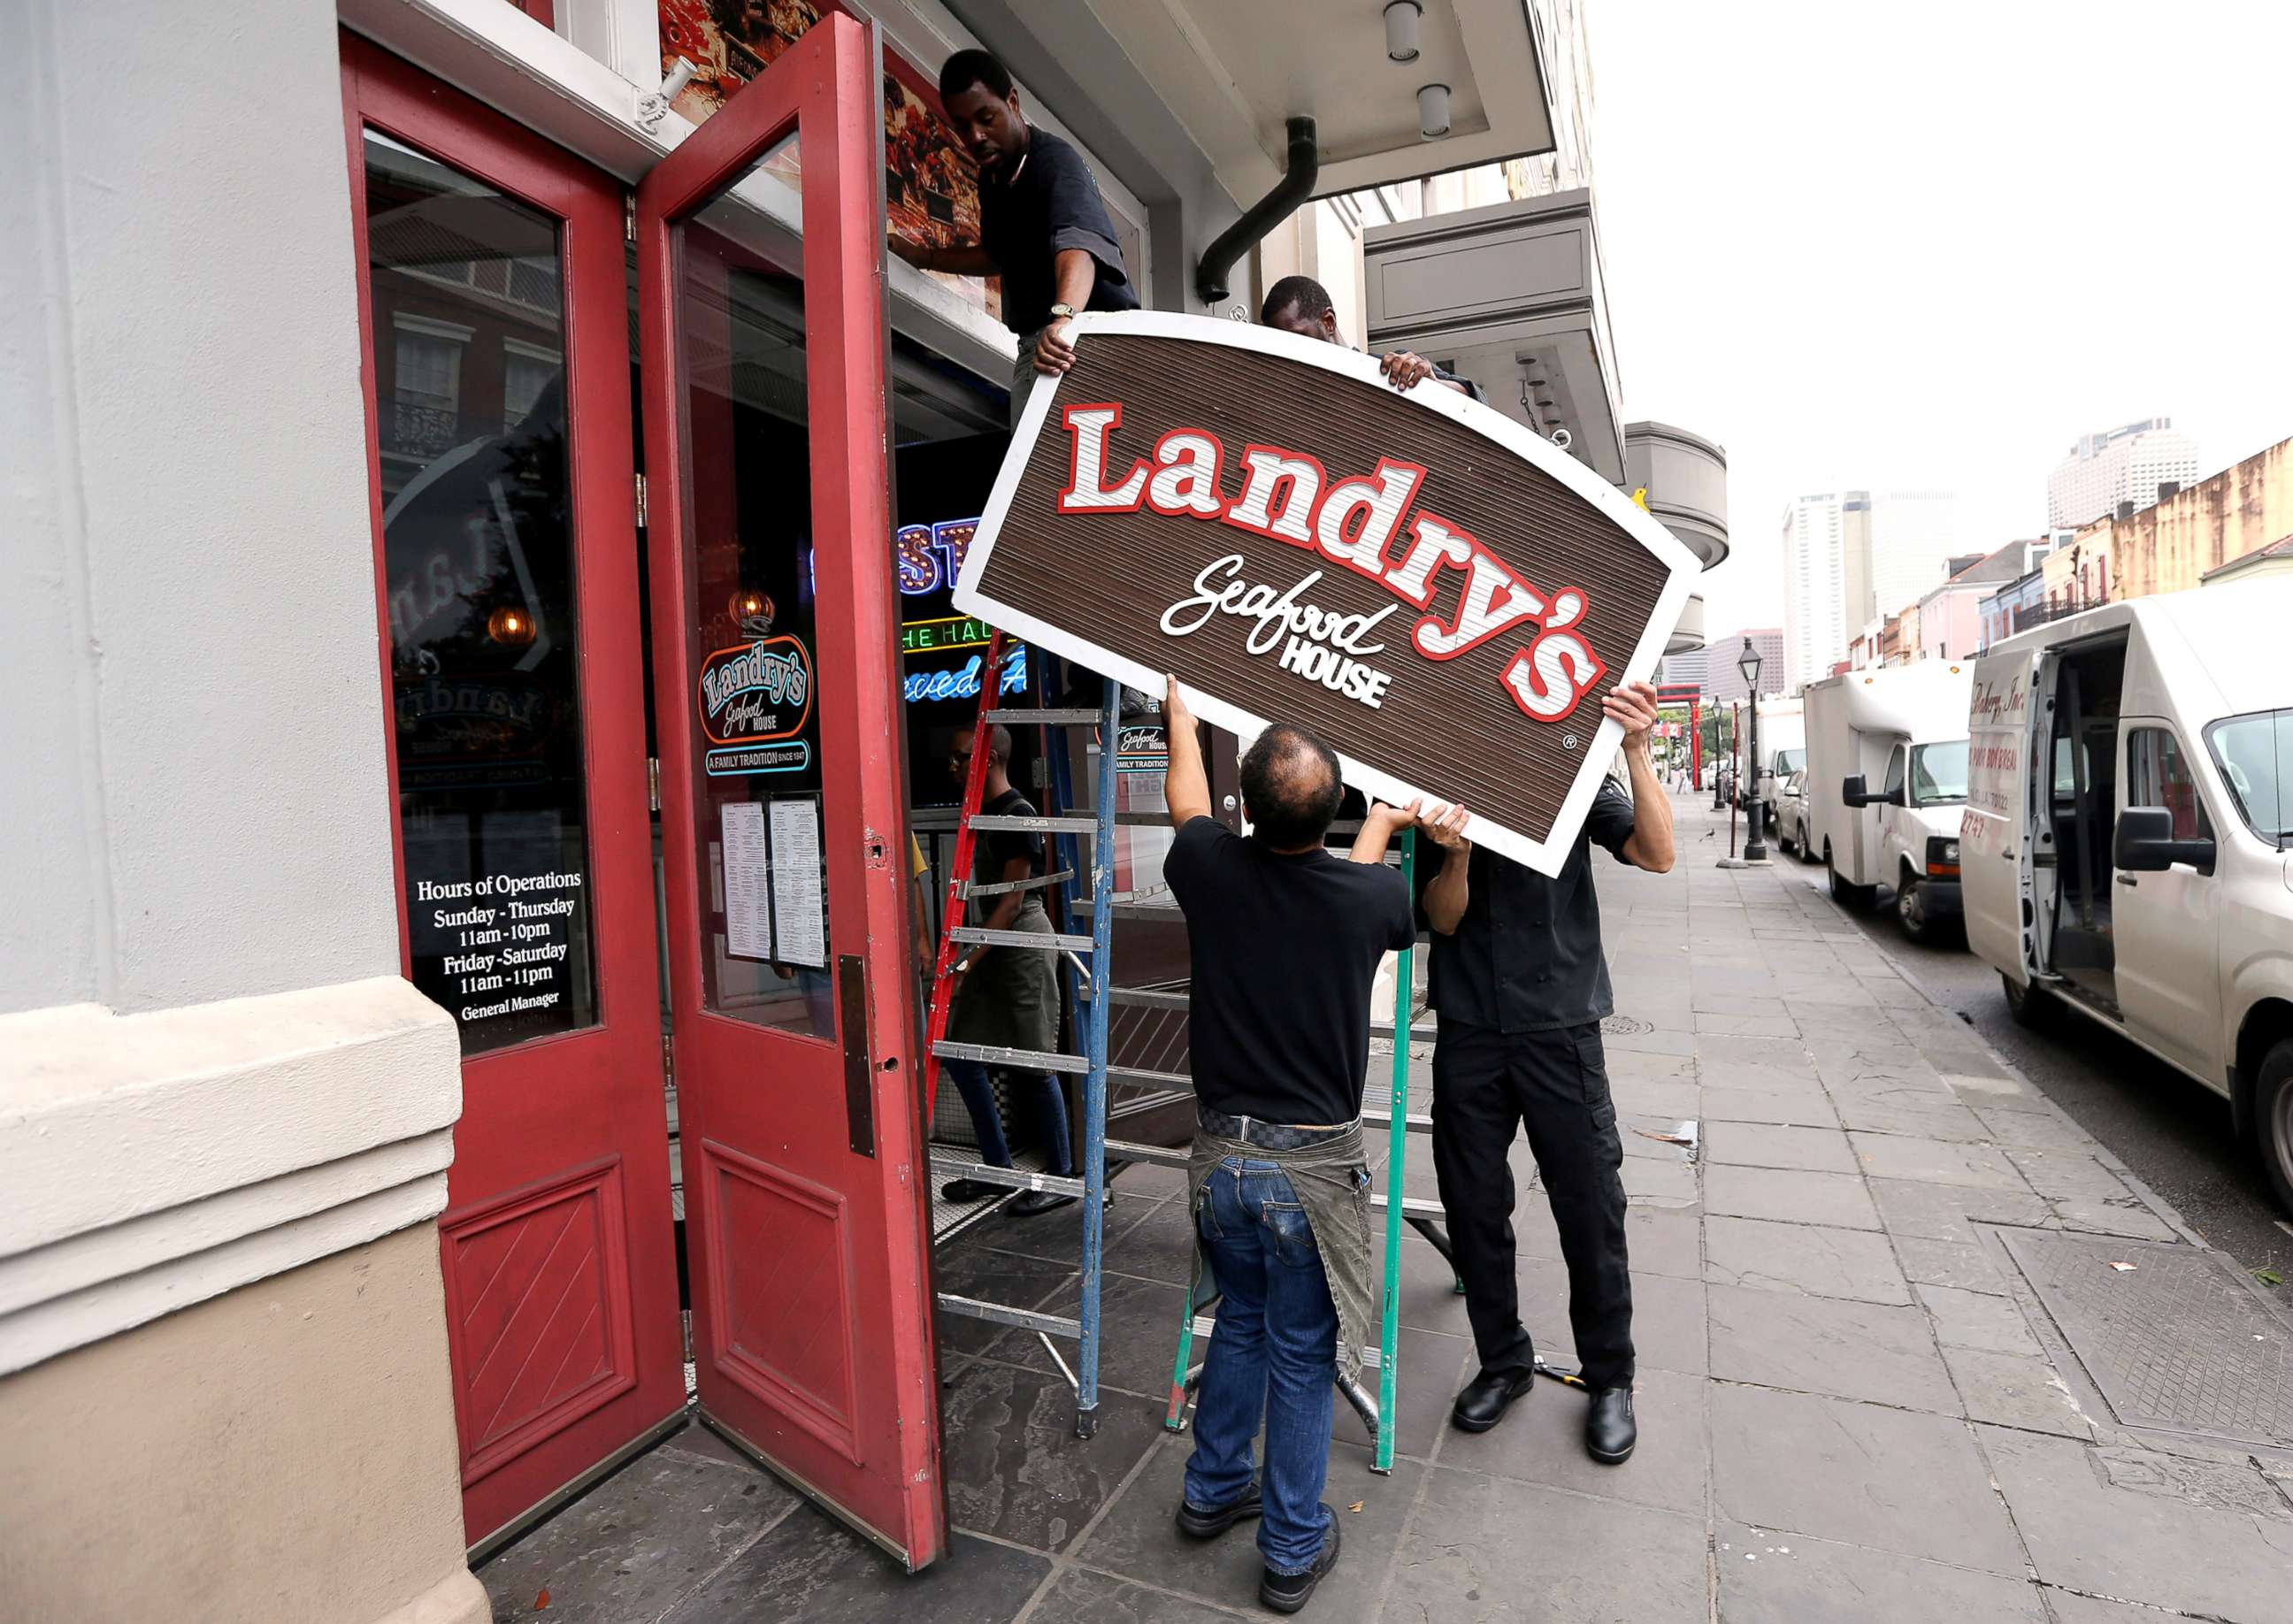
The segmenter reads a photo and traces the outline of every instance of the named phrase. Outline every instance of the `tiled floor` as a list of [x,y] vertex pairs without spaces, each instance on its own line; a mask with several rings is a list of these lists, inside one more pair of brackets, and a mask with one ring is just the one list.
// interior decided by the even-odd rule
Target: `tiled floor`
[[[2107,1624],[2183,1612],[2247,1624],[2293,1624],[2293,1465],[2125,1433],[2081,1379],[1986,1224],[2174,1235],[2103,1152],[1932,1004],[1795,869],[1716,870],[1725,825],[1682,801],[1681,866],[1661,878],[1596,863],[1618,1008],[1637,1026],[1607,1045],[1620,1119],[1651,1135],[1697,1122],[1702,1160],[1638,1132],[1626,1136],[1641,1446],[1625,1467],[1598,1467],[1581,1452],[1582,1395],[1544,1383],[1494,1433],[1469,1437],[1445,1425],[1448,1400],[1471,1365],[1462,1306],[1440,1261],[1414,1235],[1404,1239],[1396,1470],[1374,1475],[1359,1421],[1337,1405],[1327,1496],[1343,1522],[1345,1557],[1305,1615],[1332,1624],[1670,1624],[1954,1620]],[[949,1559],[914,1579],[696,1426],[675,1436],[482,1568],[498,1619],[648,1624],[1057,1624],[1253,1617],[1258,1562],[1247,1524],[1207,1547],[1183,1540],[1171,1523],[1188,1441],[1160,1425],[1190,1239],[1178,1173],[1128,1168],[1108,1217],[1102,1425],[1092,1441],[1073,1437],[1071,1392],[1031,1334],[965,1320],[944,1326],[945,1463],[955,1546]],[[959,1235],[937,1257],[942,1289],[1073,1313],[1079,1225],[995,1216]],[[1524,1315],[1547,1349],[1568,1352],[1565,1273],[1525,1148],[1518,1225]],[[1406,1172],[1412,1193],[1435,1193],[1422,1142]]]

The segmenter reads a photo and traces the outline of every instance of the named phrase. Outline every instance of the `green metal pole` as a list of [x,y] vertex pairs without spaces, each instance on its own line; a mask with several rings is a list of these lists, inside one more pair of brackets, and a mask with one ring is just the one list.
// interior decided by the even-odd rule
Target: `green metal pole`
[[[1390,1095],[1378,1420],[1373,1470],[1390,1474],[1393,1461],[1397,1381],[1399,1267],[1404,1210],[1412,1014],[1414,998],[1414,944],[1400,950],[1397,964],[1393,1019],[1393,1065]],[[1416,832],[1413,828],[1402,833],[1400,874],[1414,903]]]

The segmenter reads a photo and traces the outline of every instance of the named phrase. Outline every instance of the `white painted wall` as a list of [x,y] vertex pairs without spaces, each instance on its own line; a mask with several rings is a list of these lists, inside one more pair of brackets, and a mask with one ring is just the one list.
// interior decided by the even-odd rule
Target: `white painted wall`
[[0,11],[0,446],[7,511],[0,567],[0,1013],[86,999],[134,1012],[391,974],[398,965],[347,174],[335,18],[328,6],[243,0],[226,26],[196,26],[160,0],[86,6],[62,0],[17,0]]
[[93,8],[62,0],[0,4],[0,1372],[57,1356],[263,1277],[433,1217],[442,1206],[461,1079],[451,1019],[401,980],[349,187],[336,31],[330,12],[287,0],[243,0],[228,26],[194,27],[158,0]]

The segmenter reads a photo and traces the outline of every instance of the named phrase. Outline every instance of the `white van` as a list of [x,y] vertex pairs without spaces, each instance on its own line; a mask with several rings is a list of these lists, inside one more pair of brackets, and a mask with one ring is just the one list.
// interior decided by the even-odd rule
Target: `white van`
[[2283,642],[2293,618],[2293,578],[2201,588],[2104,606],[2001,642],[1976,662],[1971,787],[1960,836],[1969,947],[2000,972],[2013,1013],[2030,1024],[2068,1007],[2117,1031],[2229,1099],[2240,1130],[2252,1132],[2280,1203],[2293,1212],[2293,658]]
[[1968,704],[1973,674],[1964,663],[1929,660],[1908,666],[1857,671],[1811,683],[1803,691],[1807,740],[1803,855],[1826,862],[1833,897],[1849,907],[1869,908],[1881,886],[1892,887],[1897,921],[1911,939],[1927,941],[1955,927],[1960,909],[1958,853],[1960,811],[1966,795]]

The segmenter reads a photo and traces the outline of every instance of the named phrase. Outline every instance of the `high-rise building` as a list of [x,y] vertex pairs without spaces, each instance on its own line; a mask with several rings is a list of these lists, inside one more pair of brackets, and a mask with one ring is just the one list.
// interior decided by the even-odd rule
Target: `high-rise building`
[[1860,626],[1865,611],[1859,607],[1868,596],[1868,498],[1864,492],[1832,492],[1799,497],[1787,506],[1781,520],[1785,576],[1783,644],[1784,669],[1780,692],[1794,692],[1809,681],[1824,675],[1844,650],[1851,626]]
[[2197,448],[2188,436],[2172,428],[2170,417],[2159,416],[2081,437],[2046,481],[2051,525],[2055,529],[2078,528],[2113,515],[2126,503],[2137,511],[2153,505],[2167,495],[2195,482],[2198,477]]
[[1876,493],[1869,507],[1868,552],[1872,601],[1864,619],[1897,616],[1949,578],[1949,560],[1962,551],[1958,537],[1957,498],[1954,493],[1925,490],[1901,490]]
[[1707,647],[1665,656],[1659,663],[1657,682],[1660,686],[1693,685],[1699,693],[1710,691],[1707,672],[1710,650]]
[[1749,691],[1738,665],[1747,639],[1761,657],[1760,691],[1764,697],[1788,692],[1782,672],[1787,664],[1786,634],[1776,627],[1738,629],[1712,642],[1705,651],[1708,658],[1707,690],[1715,706],[1745,702]]

